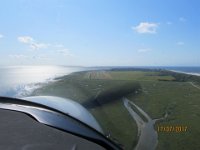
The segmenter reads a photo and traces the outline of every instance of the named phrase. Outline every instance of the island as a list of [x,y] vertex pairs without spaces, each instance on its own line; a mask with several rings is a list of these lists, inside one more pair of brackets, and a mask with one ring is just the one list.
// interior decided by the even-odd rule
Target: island
[[145,149],[144,143],[148,144],[148,141],[144,139],[153,139],[153,144],[149,144],[149,148],[153,150],[155,149],[160,150],[177,149],[175,150],[191,149],[195,150],[200,149],[199,141],[200,137],[200,130],[199,126],[200,118],[200,77],[198,76],[187,74],[161,69],[129,68],[117,68],[105,69],[101,69],[76,72],[65,76],[56,78],[54,82],[50,82],[35,90],[31,94],[31,96],[43,96],[41,95],[56,96],[70,99],[79,103],[91,112],[101,126],[106,136],[125,149],[130,150],[135,149]]

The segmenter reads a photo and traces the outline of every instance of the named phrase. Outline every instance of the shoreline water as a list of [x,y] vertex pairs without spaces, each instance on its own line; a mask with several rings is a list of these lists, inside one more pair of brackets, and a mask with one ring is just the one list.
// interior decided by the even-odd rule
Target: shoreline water
[[11,97],[16,98],[20,98],[28,95],[35,90],[47,84],[58,80],[56,79],[70,74],[74,72],[86,70],[86,68],[74,67],[51,66],[16,66],[2,67],[1,65],[0,70],[1,74],[0,75],[0,96]]
[[[138,106],[132,102],[128,99],[124,97],[123,100],[125,108],[126,108],[132,117],[135,121],[137,125],[138,131],[138,140],[137,144],[134,149],[137,150],[144,150],[148,149],[149,150],[155,150],[158,143],[158,136],[157,132],[154,128],[154,127],[156,120],[157,119],[153,119],[145,112]],[[139,114],[133,109],[132,109],[130,105],[134,105],[136,110],[137,110],[145,117],[147,121],[143,120]]]
[[172,71],[172,72],[185,74],[189,75],[200,76],[200,73],[190,72],[186,72],[174,70],[169,70],[167,71]]

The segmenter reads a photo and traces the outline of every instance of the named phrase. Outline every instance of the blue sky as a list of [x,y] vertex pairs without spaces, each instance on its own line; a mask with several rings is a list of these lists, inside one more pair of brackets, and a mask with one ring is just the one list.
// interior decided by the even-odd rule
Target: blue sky
[[198,0],[7,0],[5,1],[0,1],[0,65],[68,65],[91,66],[200,66],[200,16],[200,1]]

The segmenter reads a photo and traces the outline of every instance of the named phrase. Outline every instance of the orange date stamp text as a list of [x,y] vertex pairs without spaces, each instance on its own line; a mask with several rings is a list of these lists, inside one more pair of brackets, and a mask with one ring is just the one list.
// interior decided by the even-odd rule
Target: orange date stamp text
[[158,125],[157,128],[157,132],[175,132],[176,133],[187,132],[188,128],[187,126],[179,125]]

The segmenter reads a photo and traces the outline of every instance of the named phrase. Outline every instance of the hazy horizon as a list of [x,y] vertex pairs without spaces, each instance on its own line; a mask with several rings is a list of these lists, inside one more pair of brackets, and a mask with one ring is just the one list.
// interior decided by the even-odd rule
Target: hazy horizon
[[188,65],[182,66],[174,66],[176,65],[172,66],[173,65],[169,66],[163,66],[165,65],[161,66],[136,66],[132,65],[134,66],[123,65],[119,66],[121,65],[109,66],[110,65],[101,66],[95,65],[97,66],[89,66],[73,65],[54,65],[48,64],[50,65],[41,64],[43,65],[39,64],[37,65],[0,65],[0,68],[9,67],[7,68],[12,67],[38,67],[36,66],[41,67],[39,66],[44,67],[52,66],[65,67],[83,67],[84,69],[84,67],[88,68],[86,67],[91,68],[96,68],[111,67],[116,67],[129,68],[127,67],[134,68],[160,68],[158,67],[163,68],[167,67],[172,68],[176,68],[176,67],[180,68],[178,67],[183,68],[185,67],[188,68],[186,67],[191,68],[189,67],[194,68],[200,68],[200,66],[186,66]]

